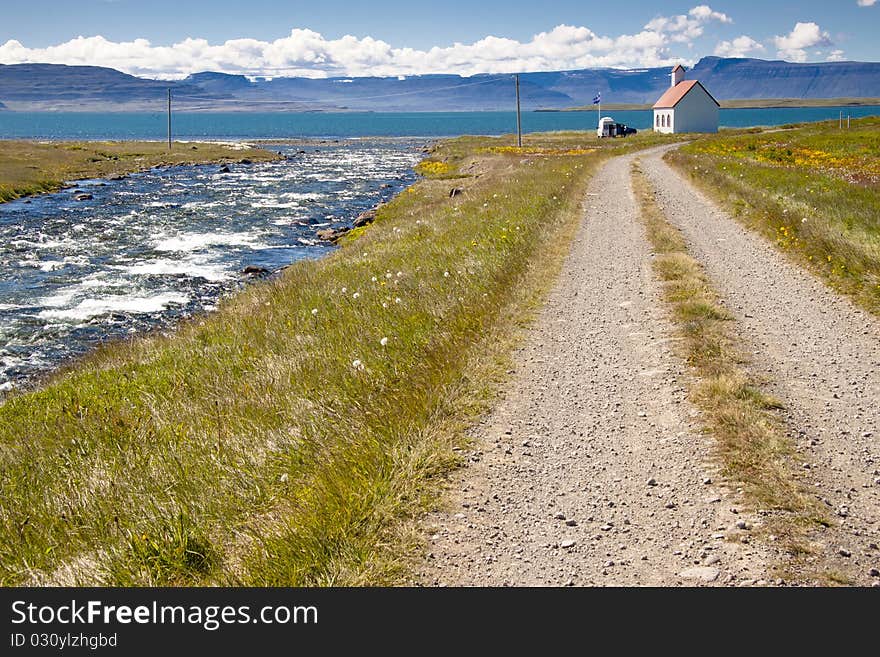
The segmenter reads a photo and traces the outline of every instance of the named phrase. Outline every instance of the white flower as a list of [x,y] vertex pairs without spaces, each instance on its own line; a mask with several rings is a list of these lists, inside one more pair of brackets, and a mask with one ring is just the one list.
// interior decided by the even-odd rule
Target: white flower
[[313,316],[317,316],[318,314],[318,310],[317,308],[313,308],[311,312],[311,313]]
[[383,337],[380,341],[380,345],[384,347],[388,344],[388,339],[387,337]]
[[371,278],[371,282],[377,282],[377,278],[378,277],[374,276]]
[[450,276],[449,272],[447,271],[444,272],[444,277],[447,278]]
[[391,272],[387,272],[385,276],[386,279],[391,279],[392,277],[392,276]]
[[347,288],[346,287],[342,287],[341,289],[341,293],[343,293],[343,294],[347,292]]
[[356,359],[352,362],[352,366],[355,370],[362,371],[365,369],[364,365],[361,360],[357,359]]
[[395,303],[398,304],[399,304],[403,301],[402,300],[400,297],[396,297],[395,299]]
[[398,271],[396,275],[398,278],[403,276],[403,272],[402,271]]
[[360,293],[359,292],[355,292],[352,296],[352,298],[356,300],[357,299],[360,297]]
[[279,477],[279,481],[282,483],[286,483],[288,480],[288,473],[284,473]]
[[382,305],[383,308],[387,308],[388,306],[387,302],[383,302]]

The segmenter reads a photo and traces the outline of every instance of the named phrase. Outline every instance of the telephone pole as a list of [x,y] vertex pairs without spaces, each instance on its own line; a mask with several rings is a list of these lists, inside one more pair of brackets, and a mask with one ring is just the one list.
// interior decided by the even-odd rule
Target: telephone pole
[[172,98],[171,94],[171,90],[172,89],[168,88],[167,93],[167,128],[168,150],[171,151],[172,149],[172,133],[171,112]]
[[520,96],[520,91],[519,74],[515,74],[516,103],[517,121],[517,147],[522,148],[522,134],[521,119]]

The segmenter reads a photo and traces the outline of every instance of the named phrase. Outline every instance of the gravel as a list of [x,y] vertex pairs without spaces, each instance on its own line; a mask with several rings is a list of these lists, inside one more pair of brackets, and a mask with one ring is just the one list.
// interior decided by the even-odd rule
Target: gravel
[[[811,538],[820,549],[819,565],[848,573],[857,584],[869,585],[864,554],[868,545],[880,537],[880,489],[873,483],[880,458],[880,411],[880,322],[786,258],[761,236],[741,226],[683,179],[662,160],[663,148],[643,157],[643,168],[656,188],[657,200],[669,219],[683,231],[693,254],[704,266],[728,308],[737,319],[736,326],[751,356],[755,377],[768,382],[764,387],[784,403],[786,424],[800,455],[798,462],[808,462],[810,468],[799,469],[802,480],[815,489],[836,512],[831,529],[816,529]],[[837,548],[844,541],[853,557],[844,557]]]
[[[506,396],[474,431],[475,448],[484,456],[452,476],[448,498],[450,510],[466,502],[485,509],[461,519],[451,512],[430,513],[423,524],[434,559],[424,561],[418,581],[425,585],[459,586],[738,585],[741,581],[764,582],[771,580],[768,567],[784,557],[772,546],[724,540],[723,530],[745,515],[750,526],[760,526],[762,518],[744,512],[735,517],[729,508],[743,505],[719,469],[711,438],[700,432],[695,408],[686,400],[684,363],[672,351],[673,335],[651,266],[651,252],[638,219],[628,174],[633,155],[612,159],[598,172],[585,199],[585,218],[556,286],[518,353]],[[703,552],[719,556],[713,567],[695,566]],[[574,527],[559,521],[568,517],[579,519]]]

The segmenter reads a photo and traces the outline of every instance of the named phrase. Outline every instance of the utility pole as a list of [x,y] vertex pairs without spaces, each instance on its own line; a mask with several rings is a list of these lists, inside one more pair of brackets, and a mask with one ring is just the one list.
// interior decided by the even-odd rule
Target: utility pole
[[517,146],[522,149],[522,134],[521,119],[520,96],[520,89],[519,74],[515,74],[516,103],[517,119]]
[[168,150],[171,151],[172,149],[172,133],[171,112],[172,98],[171,94],[171,90],[172,89],[168,88],[167,93],[167,128]]

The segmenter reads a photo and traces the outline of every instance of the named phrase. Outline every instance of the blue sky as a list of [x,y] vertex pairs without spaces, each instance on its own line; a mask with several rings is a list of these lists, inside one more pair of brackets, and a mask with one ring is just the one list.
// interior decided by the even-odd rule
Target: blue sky
[[391,0],[353,3],[334,0],[79,0],[75,3],[40,0],[3,0],[4,19],[0,25],[0,63],[35,61],[113,66],[134,74],[176,78],[196,70],[223,70],[254,75],[360,75],[372,72],[383,75],[448,72],[465,74],[601,66],[635,67],[661,65],[674,61],[691,62],[710,54],[787,59],[791,61],[880,60],[875,32],[880,23],[880,2],[872,0],[729,1],[691,2],[634,0],[624,3],[555,0],[522,2],[493,0],[422,2]]

